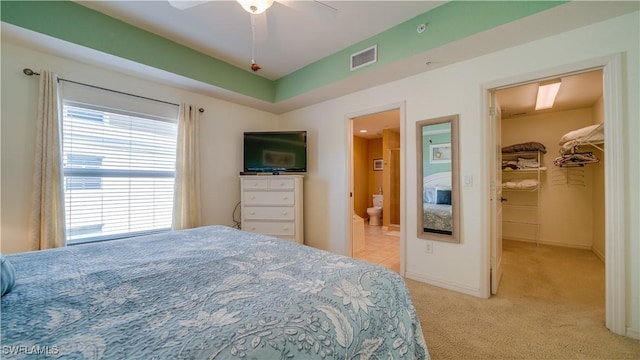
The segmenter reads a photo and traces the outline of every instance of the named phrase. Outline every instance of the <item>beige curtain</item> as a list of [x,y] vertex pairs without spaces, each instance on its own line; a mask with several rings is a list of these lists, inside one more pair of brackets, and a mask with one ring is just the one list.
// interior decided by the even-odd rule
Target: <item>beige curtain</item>
[[30,236],[32,250],[38,250],[66,246],[64,202],[62,156],[62,117],[57,75],[48,71],[40,71],[39,92],[37,119],[35,163],[34,167],[32,209]]
[[198,126],[199,112],[196,107],[186,104],[180,104],[180,115],[178,127],[177,156],[174,195],[174,203],[172,229],[176,230],[192,228],[200,226],[200,186],[199,157]]

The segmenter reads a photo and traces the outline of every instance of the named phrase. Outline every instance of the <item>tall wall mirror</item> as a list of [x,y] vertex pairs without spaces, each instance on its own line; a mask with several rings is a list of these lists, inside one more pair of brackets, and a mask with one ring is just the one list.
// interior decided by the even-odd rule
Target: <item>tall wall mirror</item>
[[417,237],[425,239],[459,243],[459,194],[458,153],[458,114],[416,122],[416,127],[418,190],[417,188],[418,222],[418,228]]

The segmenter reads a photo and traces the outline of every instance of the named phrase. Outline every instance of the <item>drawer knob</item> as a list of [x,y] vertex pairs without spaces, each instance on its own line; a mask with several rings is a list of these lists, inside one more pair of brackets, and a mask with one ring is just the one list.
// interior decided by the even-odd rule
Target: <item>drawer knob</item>
[[251,215],[255,215],[255,211],[251,211],[250,213]]
[[287,200],[288,198],[288,196],[283,196],[282,198],[283,200]]
[[283,229],[284,231],[288,231],[288,227],[284,227]]
[[250,198],[251,200],[255,200],[255,196],[251,196]]
[[255,227],[251,227],[251,230],[254,231],[255,231],[256,228]]
[[284,215],[288,215],[288,211],[283,211],[282,214]]

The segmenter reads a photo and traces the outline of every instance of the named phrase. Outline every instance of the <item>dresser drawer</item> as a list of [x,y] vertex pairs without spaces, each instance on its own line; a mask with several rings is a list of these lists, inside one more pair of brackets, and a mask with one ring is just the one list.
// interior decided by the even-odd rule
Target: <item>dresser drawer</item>
[[265,190],[269,189],[269,179],[256,177],[254,180],[254,178],[248,179],[244,179],[244,182],[243,182],[245,190],[253,190],[251,189],[260,190]]
[[245,179],[244,184],[245,190],[285,190],[290,190],[294,189],[295,185],[295,180],[291,178],[279,178],[277,175],[273,178],[269,178],[257,176],[255,179]]
[[275,190],[282,189],[294,189],[295,182],[294,179],[290,178],[278,178],[277,176],[269,179],[269,189]]
[[249,221],[245,221],[242,225],[242,229],[248,231],[270,235],[278,236],[279,235],[294,235],[295,225],[294,221],[288,222],[283,222]]
[[244,198],[245,206],[250,205],[289,205],[293,206],[295,202],[295,197],[293,192],[251,192],[249,191],[245,193]]
[[243,213],[245,219],[256,220],[294,220],[295,210],[293,207],[245,207],[244,210],[244,215]]

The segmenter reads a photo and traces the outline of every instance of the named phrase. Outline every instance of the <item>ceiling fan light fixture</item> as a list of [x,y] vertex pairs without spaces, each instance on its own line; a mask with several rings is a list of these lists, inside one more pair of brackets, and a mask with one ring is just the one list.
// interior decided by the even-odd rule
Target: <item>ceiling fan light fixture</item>
[[549,83],[539,86],[538,91],[536,102],[535,110],[540,110],[552,108],[555,101],[556,96],[559,90],[561,83],[560,81],[556,81],[558,82]]
[[245,10],[251,14],[260,14],[267,10],[267,9],[273,5],[274,0],[236,0]]

